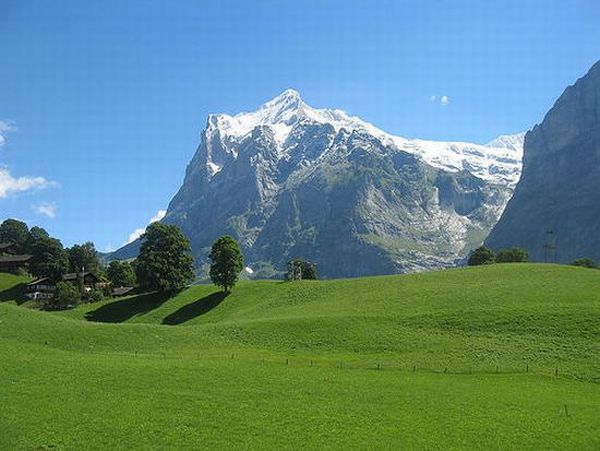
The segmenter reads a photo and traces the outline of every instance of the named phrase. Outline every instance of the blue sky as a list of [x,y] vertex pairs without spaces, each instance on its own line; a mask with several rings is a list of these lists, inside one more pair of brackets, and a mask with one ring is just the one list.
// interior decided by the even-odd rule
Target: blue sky
[[296,88],[310,106],[341,108],[397,135],[430,139],[486,142],[498,135],[526,130],[540,120],[565,87],[581,77],[600,56],[600,4],[597,0],[545,1],[286,1],[42,1],[0,0],[0,141],[0,219],[13,216],[44,227],[68,245],[92,239],[100,250],[120,247],[135,229],[143,228],[169,201],[181,184],[186,166],[195,151],[208,113],[250,111],[287,88]]

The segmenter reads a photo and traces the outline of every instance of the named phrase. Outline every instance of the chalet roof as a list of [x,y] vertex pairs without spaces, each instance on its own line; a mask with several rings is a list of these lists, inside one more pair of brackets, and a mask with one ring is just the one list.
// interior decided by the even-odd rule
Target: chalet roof
[[121,296],[126,294],[130,292],[135,288],[133,287],[118,287],[114,289],[111,294],[114,296]]
[[[28,284],[28,286],[32,286],[41,283],[46,282],[50,282],[53,284],[55,283],[48,277],[43,277],[38,279],[37,279]],[[68,273],[64,275],[63,276],[62,280],[65,281],[77,281],[77,273]],[[85,272],[84,277],[88,276],[92,276],[95,280],[100,280],[100,278],[93,273],[91,272]]]
[[22,255],[10,255],[0,256],[0,263],[13,263],[26,262],[30,260],[31,259],[31,255],[24,254]]
[[[68,274],[64,274],[62,279],[65,281],[74,281],[78,280],[78,274],[80,273],[66,273]],[[84,272],[83,274],[84,278],[90,276],[99,281],[100,279],[99,277],[92,272]]]
[[10,242],[0,242],[0,251],[4,249],[8,249],[9,248],[14,247],[14,243]]
[[44,277],[37,279],[28,284],[27,286],[33,286],[41,283],[44,282],[50,281],[51,280],[47,277]]

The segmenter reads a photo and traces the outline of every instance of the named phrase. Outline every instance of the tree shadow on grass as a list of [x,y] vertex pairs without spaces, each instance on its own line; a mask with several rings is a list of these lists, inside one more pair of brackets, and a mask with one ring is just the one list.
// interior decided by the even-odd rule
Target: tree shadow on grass
[[14,286],[6,290],[0,291],[0,302],[15,301],[19,306],[25,302],[29,299],[25,296],[27,284],[23,283]]
[[228,293],[222,292],[216,292],[184,306],[163,319],[162,324],[167,325],[178,325],[197,317],[207,313],[211,310],[219,305],[228,295]]
[[120,323],[139,315],[143,315],[159,307],[173,295],[173,293],[147,293],[106,304],[93,311],[87,312],[85,317],[88,321],[111,323]]

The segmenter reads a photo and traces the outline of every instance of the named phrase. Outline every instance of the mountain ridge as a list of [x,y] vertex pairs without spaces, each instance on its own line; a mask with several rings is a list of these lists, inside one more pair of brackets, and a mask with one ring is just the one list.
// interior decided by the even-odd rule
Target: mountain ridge
[[[308,106],[302,99],[298,91],[289,88],[282,93],[261,106],[254,112],[242,112],[232,116],[224,113],[209,114],[205,130],[218,129],[224,139],[241,139],[258,126],[267,126],[273,129],[275,140],[282,146],[296,122],[308,120],[318,123],[331,125],[336,132],[343,128],[367,133],[379,139],[384,145],[394,145],[399,149],[422,157],[428,164],[444,169],[454,171],[465,169],[464,160],[472,165],[479,157],[491,160],[488,165],[496,164],[508,172],[503,175],[508,183],[516,184],[521,173],[512,166],[519,166],[522,156],[522,149],[525,132],[499,136],[485,145],[459,141],[436,141],[420,139],[410,139],[388,133],[365,121],[356,116],[349,116],[341,109],[318,109]],[[480,168],[470,167],[478,172],[478,176],[498,182],[502,182],[496,167],[483,166]]]

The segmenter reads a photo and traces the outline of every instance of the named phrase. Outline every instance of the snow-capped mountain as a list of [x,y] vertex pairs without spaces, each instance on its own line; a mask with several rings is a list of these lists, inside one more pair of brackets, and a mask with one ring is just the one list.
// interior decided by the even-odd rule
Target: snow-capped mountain
[[[213,114],[209,116],[199,147],[188,167],[183,185],[170,204],[164,221],[178,224],[190,239],[200,269],[206,260],[207,249],[215,238],[223,234],[232,234],[242,243],[247,262],[257,277],[273,275],[282,270],[290,257],[304,257],[316,262],[323,276],[333,277],[415,271],[452,265],[483,240],[502,212],[520,175],[523,135],[502,136],[487,145],[456,142],[438,142],[394,136],[340,110],[318,109],[308,106],[295,90],[287,90],[255,111],[235,115]],[[125,257],[135,253],[140,243],[134,243],[116,252],[114,257]]]
[[[289,89],[260,107],[257,111],[240,113],[234,116],[223,114],[209,115],[207,134],[218,132],[225,147],[235,155],[235,144],[247,136],[257,127],[262,126],[269,127],[281,153],[281,157],[285,158],[286,142],[295,125],[303,121],[307,121],[325,125],[331,125],[336,132],[342,129],[366,133],[378,139],[385,145],[419,156],[427,163],[435,167],[453,172],[466,170],[483,179],[496,183],[515,185],[520,175],[523,145],[525,133],[501,136],[484,145],[461,142],[441,142],[416,139],[409,139],[389,134],[357,117],[351,117],[341,110],[333,109],[316,109],[309,106],[303,101],[297,91]],[[221,165],[209,158],[207,162],[212,173],[219,172]]]

